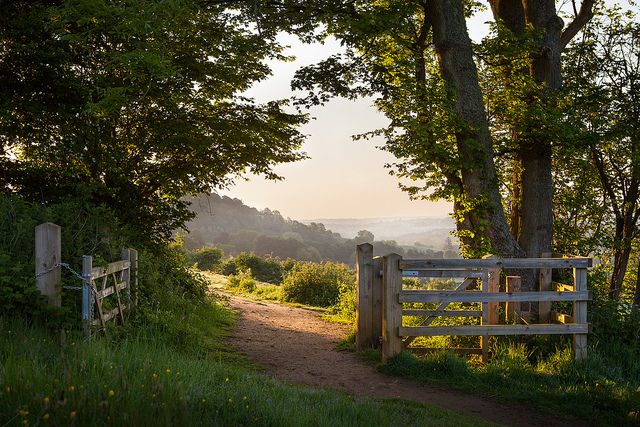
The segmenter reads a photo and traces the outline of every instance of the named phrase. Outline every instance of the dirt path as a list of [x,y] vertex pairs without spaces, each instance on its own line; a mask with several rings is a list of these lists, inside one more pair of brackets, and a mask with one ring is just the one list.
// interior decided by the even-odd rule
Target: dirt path
[[523,406],[506,404],[483,398],[381,374],[353,353],[336,351],[336,345],[348,332],[348,326],[323,321],[316,312],[310,310],[230,296],[230,305],[240,313],[241,317],[233,331],[231,345],[264,368],[266,374],[287,383],[338,390],[357,397],[366,396],[377,398],[399,398],[434,405],[467,415],[506,425],[546,427],[559,426],[565,427],[587,425],[576,421],[555,419]]

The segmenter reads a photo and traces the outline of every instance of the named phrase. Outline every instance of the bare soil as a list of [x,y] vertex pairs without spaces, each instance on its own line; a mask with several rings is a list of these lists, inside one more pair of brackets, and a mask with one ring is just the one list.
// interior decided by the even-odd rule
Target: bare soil
[[244,353],[254,362],[263,367],[266,374],[286,383],[337,390],[356,397],[397,398],[441,407],[466,415],[505,425],[546,427],[557,426],[565,427],[587,425],[581,421],[556,418],[521,405],[507,403],[382,374],[354,353],[336,350],[336,344],[348,334],[349,326],[324,321],[317,312],[307,309],[248,299],[231,295],[229,304],[240,313],[240,319],[233,330],[230,343],[237,351]]

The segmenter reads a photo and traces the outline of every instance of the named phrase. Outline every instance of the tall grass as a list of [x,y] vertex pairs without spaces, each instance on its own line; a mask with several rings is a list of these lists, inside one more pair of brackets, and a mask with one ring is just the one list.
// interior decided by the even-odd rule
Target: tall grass
[[228,350],[222,339],[235,314],[210,300],[202,303],[174,298],[141,309],[125,328],[112,329],[108,338],[100,337],[89,342],[75,331],[58,332],[14,318],[0,316],[0,425],[145,425],[163,426],[186,425],[274,425],[280,426],[315,425],[337,426],[358,425],[479,425],[478,421],[462,417],[446,411],[398,401],[381,402],[365,399],[355,401],[347,396],[331,392],[285,386],[253,372],[246,360]]

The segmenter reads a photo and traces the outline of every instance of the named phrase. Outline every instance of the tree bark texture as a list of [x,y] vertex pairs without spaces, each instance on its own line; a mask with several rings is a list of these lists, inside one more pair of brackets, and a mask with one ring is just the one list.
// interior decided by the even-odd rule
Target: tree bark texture
[[523,255],[516,241],[510,233],[503,209],[496,176],[493,147],[472,49],[461,0],[428,0],[426,10],[431,19],[434,44],[443,78],[450,98],[453,102],[455,111],[462,124],[456,133],[456,143],[463,166],[461,175],[464,194],[471,200],[483,200],[483,208],[470,211],[458,226],[471,226],[474,233],[485,234],[497,255],[511,257]]

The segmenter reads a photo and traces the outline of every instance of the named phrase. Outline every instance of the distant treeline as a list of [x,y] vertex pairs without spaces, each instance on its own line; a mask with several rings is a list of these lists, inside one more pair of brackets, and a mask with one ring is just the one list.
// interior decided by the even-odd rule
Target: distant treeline
[[324,224],[316,223],[306,224],[283,217],[279,212],[268,209],[260,210],[247,206],[240,200],[214,194],[209,194],[192,200],[191,208],[198,216],[186,225],[190,232],[184,236],[185,246],[189,249],[215,246],[221,248],[227,255],[236,255],[242,252],[252,252],[260,256],[270,256],[284,259],[289,258],[313,261],[329,260],[353,264],[355,259],[355,247],[356,243],[373,242],[375,255],[383,255],[394,252],[409,258],[432,258],[457,257],[457,251],[453,247],[444,251],[412,246],[401,246],[392,240],[382,241],[375,241],[372,233],[362,230],[355,239],[347,239],[325,228]]

